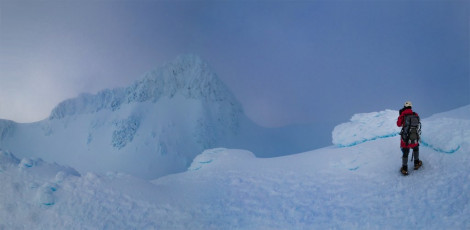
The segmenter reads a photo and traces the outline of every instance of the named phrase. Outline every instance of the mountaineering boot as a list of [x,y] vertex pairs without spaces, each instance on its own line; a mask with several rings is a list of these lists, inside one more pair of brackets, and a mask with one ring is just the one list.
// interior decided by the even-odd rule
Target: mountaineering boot
[[400,170],[400,172],[404,175],[408,175],[408,169],[406,165],[403,165]]
[[414,160],[414,170],[415,170],[419,169],[422,165],[422,161],[420,160]]

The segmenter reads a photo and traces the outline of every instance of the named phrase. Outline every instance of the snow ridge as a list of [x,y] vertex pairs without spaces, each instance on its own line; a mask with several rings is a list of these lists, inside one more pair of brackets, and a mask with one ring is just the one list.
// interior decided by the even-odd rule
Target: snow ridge
[[[421,120],[422,125],[421,144],[431,148],[438,152],[451,154],[457,152],[464,146],[468,148],[467,144],[470,139],[470,120],[464,118],[463,114],[470,114],[470,106],[466,106],[456,110],[456,112],[450,112],[450,114],[454,114],[452,118],[444,113],[441,115],[436,115]],[[401,128],[396,126],[396,122],[399,112],[392,110],[386,110],[379,112],[355,114],[351,119],[350,122],[341,124],[335,127],[332,134],[334,144],[339,147],[351,147],[362,143],[379,139],[393,137],[399,135]]]
[[242,108],[228,88],[225,85],[210,68],[209,65],[196,55],[181,55],[172,62],[170,62],[157,69],[147,72],[142,79],[135,82],[130,87],[102,90],[95,95],[87,94],[82,94],[76,98],[64,101],[54,108],[50,115],[49,119],[60,119],[72,115],[98,112],[104,109],[114,111],[119,110],[123,104],[128,104],[140,102],[157,102],[163,97],[167,97],[171,98],[178,94],[184,95],[185,98],[196,99],[201,99],[206,102],[223,102],[231,107],[233,111],[239,114],[243,112]]
[[382,138],[386,138],[395,136],[399,134],[400,128],[396,126],[396,120],[398,111],[390,110],[386,110],[378,112],[354,114],[349,123],[344,123],[336,126],[332,133],[332,143],[340,147],[350,147],[362,143]]

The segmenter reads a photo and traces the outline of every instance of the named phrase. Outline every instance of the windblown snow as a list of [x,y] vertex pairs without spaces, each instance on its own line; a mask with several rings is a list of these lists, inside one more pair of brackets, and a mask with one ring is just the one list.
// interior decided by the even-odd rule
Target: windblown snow
[[[219,148],[205,150],[196,156],[185,172],[164,176],[152,181],[141,179],[122,173],[82,173],[71,168],[33,158],[18,158],[12,152],[0,151],[0,229],[468,229],[470,225],[470,115],[470,105],[455,110],[422,119],[423,131],[420,152],[423,167],[404,178],[398,171],[401,163],[398,130],[394,125],[399,111],[388,110],[354,115],[350,122],[338,125],[333,132],[333,146],[287,156],[271,158],[257,158],[254,153],[246,150]],[[122,125],[140,126],[131,122],[124,121]]]

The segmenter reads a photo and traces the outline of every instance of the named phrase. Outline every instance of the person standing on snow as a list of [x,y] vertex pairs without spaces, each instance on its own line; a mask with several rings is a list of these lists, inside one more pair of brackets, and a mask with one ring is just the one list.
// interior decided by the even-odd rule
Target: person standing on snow
[[402,159],[402,166],[400,170],[403,175],[408,175],[408,169],[407,164],[408,160],[408,156],[411,148],[413,149],[414,165],[414,170],[418,169],[422,166],[422,162],[419,158],[419,138],[421,126],[420,121],[418,114],[412,111],[412,103],[408,100],[404,105],[404,106],[399,112],[399,116],[397,120],[397,126],[402,128],[401,133],[401,141],[400,146],[403,154]]

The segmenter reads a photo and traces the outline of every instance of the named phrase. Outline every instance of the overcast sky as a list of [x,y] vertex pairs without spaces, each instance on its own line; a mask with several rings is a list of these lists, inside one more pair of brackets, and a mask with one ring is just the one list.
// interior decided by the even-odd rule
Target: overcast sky
[[206,60],[217,74],[229,87],[242,104],[248,116],[260,124],[267,126],[276,126],[295,123],[344,122],[355,113],[401,108],[406,100],[411,100],[416,110],[425,116],[470,104],[469,29],[470,1],[447,0],[437,1],[203,1],[58,1],[34,1],[0,0],[0,117],[21,122],[29,122],[44,119],[59,102],[84,92],[95,93],[102,89],[126,86],[150,70],[172,60],[180,54],[193,53]]

